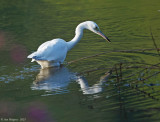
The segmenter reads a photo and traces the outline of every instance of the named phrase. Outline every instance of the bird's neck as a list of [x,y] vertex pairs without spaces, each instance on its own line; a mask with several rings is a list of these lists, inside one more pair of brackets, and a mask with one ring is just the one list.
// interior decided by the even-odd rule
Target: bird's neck
[[76,27],[75,36],[71,41],[67,42],[68,46],[68,51],[71,49],[79,42],[83,35],[83,30],[86,29],[86,23],[82,23],[80,24]]
[[79,34],[76,34],[75,36],[71,41],[67,42],[68,46],[68,51],[71,49],[79,42],[83,35],[83,32]]

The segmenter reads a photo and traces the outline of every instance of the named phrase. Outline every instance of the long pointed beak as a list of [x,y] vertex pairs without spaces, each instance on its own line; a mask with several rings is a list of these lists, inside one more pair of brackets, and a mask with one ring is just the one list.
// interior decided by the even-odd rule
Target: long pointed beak
[[106,40],[109,42],[111,42],[109,38],[102,33],[103,32],[99,31],[96,33],[101,36]]

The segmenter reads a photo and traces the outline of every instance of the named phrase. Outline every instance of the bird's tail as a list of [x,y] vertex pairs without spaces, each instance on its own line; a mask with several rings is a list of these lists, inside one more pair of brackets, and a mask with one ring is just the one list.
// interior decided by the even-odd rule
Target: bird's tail
[[27,58],[32,58],[32,61],[30,62],[34,62],[35,61],[34,57],[36,56],[36,52],[33,53],[27,56]]
[[27,56],[27,58],[34,58],[32,57],[36,56],[36,52],[33,52],[33,53]]

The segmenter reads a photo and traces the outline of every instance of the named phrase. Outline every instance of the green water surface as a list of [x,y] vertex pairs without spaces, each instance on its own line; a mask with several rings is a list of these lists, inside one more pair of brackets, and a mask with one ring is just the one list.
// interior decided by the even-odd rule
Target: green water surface
[[[151,66],[160,62],[160,57],[153,43],[152,34],[156,43],[157,47],[160,47],[160,0],[97,0],[82,0],[78,1],[70,0],[0,0],[0,89],[0,121],[5,122],[5,121],[46,122],[124,122],[128,121],[139,122],[151,122],[160,121],[160,73],[159,64],[151,68]],[[40,70],[40,66],[36,63],[32,63],[25,57],[37,49],[39,45],[46,41],[56,38],[61,38],[69,42],[74,37],[75,29],[78,24],[87,20],[95,21],[99,26],[101,30],[112,42],[108,44],[103,38],[87,30],[84,31],[84,35],[82,39],[68,54],[63,67],[52,69]],[[137,52],[132,53],[112,52],[119,50],[135,50],[137,49],[155,49],[151,51]],[[82,58],[90,55],[91,57],[68,64],[68,62]],[[106,74],[112,67],[112,73],[109,78]],[[104,53],[99,55],[93,57],[94,54]],[[84,89],[83,84],[89,84],[85,87]],[[138,66],[135,68],[129,68],[129,67]]]

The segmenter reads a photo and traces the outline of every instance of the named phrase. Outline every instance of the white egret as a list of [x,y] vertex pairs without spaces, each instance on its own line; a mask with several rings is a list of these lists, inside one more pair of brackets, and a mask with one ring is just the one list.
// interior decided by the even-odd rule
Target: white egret
[[67,42],[62,39],[59,38],[48,41],[40,45],[36,52],[33,53],[28,56],[27,58],[32,58],[32,60],[31,62],[35,61],[39,64],[40,64],[42,69],[49,67],[58,66],[63,63],[66,57],[68,51],[72,49],[79,41],[82,38],[83,34],[83,30],[86,29],[87,29],[101,36],[105,39],[109,41],[110,43],[110,41],[100,30],[98,26],[95,22],[91,21],[87,21],[80,23],[76,28],[75,32],[75,36],[71,41]]

